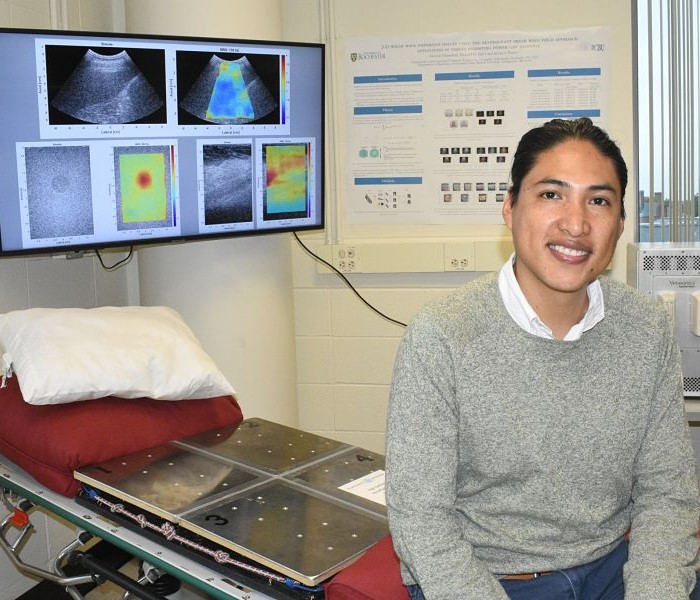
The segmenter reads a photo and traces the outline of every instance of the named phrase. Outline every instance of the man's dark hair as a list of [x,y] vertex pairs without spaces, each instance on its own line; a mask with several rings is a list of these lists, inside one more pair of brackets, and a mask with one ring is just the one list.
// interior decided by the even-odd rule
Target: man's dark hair
[[[532,169],[540,154],[561,143],[571,140],[587,141],[593,144],[601,154],[611,159],[617,174],[621,188],[621,201],[623,201],[628,178],[627,167],[618,146],[603,129],[593,124],[588,117],[574,119],[554,119],[525,133],[521,138],[514,156],[510,177],[511,181],[510,191],[512,204],[516,203],[523,180]],[[623,220],[626,216],[623,202],[621,202],[621,216]]]

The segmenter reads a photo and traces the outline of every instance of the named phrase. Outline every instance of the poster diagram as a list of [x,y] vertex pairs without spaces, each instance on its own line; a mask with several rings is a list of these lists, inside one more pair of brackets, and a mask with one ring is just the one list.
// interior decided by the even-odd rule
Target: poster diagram
[[512,155],[523,132],[550,119],[586,116],[605,128],[608,108],[608,28],[595,27],[563,30],[495,32],[392,38],[356,38],[346,41],[347,104],[345,112],[348,155],[346,161],[346,220],[356,224],[501,224],[501,207],[506,195]]

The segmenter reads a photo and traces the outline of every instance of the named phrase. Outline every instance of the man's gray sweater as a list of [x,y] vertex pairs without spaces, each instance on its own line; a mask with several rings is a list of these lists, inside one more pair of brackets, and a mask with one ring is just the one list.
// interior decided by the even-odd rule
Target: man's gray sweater
[[428,600],[507,600],[497,575],[556,570],[588,563],[610,552],[629,531],[630,553],[625,569],[625,600],[686,600],[693,583],[700,505],[694,458],[684,414],[678,347],[667,315],[659,306],[622,283],[602,278],[606,318],[576,341],[547,340],[525,332],[509,317],[500,295],[495,274],[490,274],[423,308],[408,327],[397,356],[390,398],[387,438],[387,501],[390,527],[406,584],[418,582]]

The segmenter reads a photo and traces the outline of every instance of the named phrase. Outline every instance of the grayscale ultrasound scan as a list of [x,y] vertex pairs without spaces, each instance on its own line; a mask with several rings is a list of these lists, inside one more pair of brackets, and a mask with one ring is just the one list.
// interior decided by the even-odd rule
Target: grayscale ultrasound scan
[[51,103],[53,107],[75,118],[89,123],[112,124],[131,123],[152,114],[163,106],[163,100],[135,64],[126,50],[113,54],[107,55],[88,49],[79,63]]

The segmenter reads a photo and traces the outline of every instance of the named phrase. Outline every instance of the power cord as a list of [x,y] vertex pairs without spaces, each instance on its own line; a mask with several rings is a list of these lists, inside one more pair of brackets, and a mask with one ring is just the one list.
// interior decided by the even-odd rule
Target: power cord
[[129,247],[129,253],[125,258],[110,266],[106,266],[102,258],[98,249],[95,249],[95,253],[101,265],[104,270],[109,271],[115,270],[131,261],[133,254],[133,249],[134,249],[133,245]]
[[355,288],[345,275],[329,262],[325,260],[315,253],[302,242],[295,231],[292,231],[292,233],[299,244],[309,255],[326,266],[334,272],[367,307],[381,317],[388,321],[403,327],[407,327],[407,324],[398,320],[392,318],[387,315],[368,302]]
[[[405,323],[388,316],[367,301],[355,288],[345,275],[334,266],[316,254],[301,241],[296,232],[292,231],[293,235],[300,246],[312,257],[325,265],[334,272],[367,307],[381,317],[390,322],[403,327],[407,326]],[[103,269],[107,271],[112,271],[130,262],[133,256],[133,246],[130,246],[129,253],[125,258],[110,266],[106,266],[98,249],[94,250]]]

